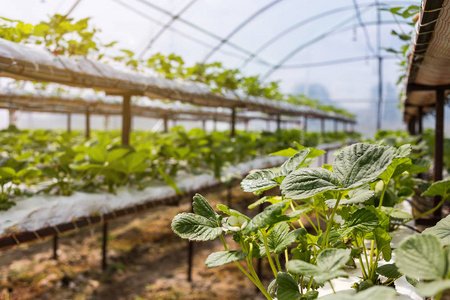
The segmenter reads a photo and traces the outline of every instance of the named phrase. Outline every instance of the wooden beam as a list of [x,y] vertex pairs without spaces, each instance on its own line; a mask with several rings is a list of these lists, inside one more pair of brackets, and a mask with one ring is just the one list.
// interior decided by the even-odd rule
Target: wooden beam
[[130,134],[131,130],[131,95],[124,95],[123,97],[122,110],[122,145],[129,145]]
[[419,84],[413,83],[409,83],[407,86],[407,90],[410,91],[426,91],[445,90],[450,90],[450,84],[442,85],[435,85],[437,86]]

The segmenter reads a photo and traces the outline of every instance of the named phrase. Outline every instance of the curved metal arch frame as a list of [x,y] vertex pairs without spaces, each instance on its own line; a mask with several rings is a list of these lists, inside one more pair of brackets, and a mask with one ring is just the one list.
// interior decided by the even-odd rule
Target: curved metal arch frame
[[258,10],[251,15],[242,22],[231,31],[225,38],[221,40],[219,44],[215,47],[207,54],[203,60],[203,63],[205,63],[213,56],[215,52],[221,48],[224,44],[228,43],[231,38],[237,33],[249,24],[255,19],[266,11],[271,8],[277,4],[281,3],[284,0],[274,0],[268,4]]
[[[335,34],[337,30],[341,30],[338,33],[342,32],[342,27],[356,16],[356,13],[352,16],[344,20],[333,27],[327,31],[317,36],[311,40],[306,43],[302,44],[296,48],[283,58],[267,72],[261,77],[262,82],[266,81],[276,70],[282,69],[283,65],[293,57],[299,52],[305,48],[331,35]],[[377,7],[382,3],[379,3],[366,8]],[[378,21],[373,24],[371,23],[366,23],[366,25],[378,25]],[[348,27],[344,30],[347,30],[354,27]],[[357,26],[360,27],[360,25]]]
[[153,45],[173,23],[184,13],[198,1],[196,0],[192,0],[185,6],[165,24],[164,25],[156,34],[153,38],[151,38],[148,44],[143,50],[140,54],[138,58],[142,59],[145,54]]

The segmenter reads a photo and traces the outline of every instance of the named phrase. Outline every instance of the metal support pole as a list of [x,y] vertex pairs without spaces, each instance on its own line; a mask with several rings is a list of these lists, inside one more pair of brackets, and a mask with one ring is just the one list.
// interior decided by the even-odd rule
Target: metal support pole
[[410,120],[409,120],[407,125],[408,127],[408,131],[410,135],[415,135],[416,133],[416,117],[414,116],[412,116]]
[[9,126],[16,125],[16,110],[14,109],[10,109],[8,110],[9,114]]
[[58,235],[55,235],[53,238],[53,257],[51,257],[55,260],[58,260],[58,252],[57,254],[58,246]]
[[323,134],[325,131],[325,119],[321,119],[321,133]]
[[[436,112],[435,135],[434,163],[434,182],[442,180],[443,166],[443,155],[444,133],[444,111],[445,93],[445,89],[436,89]],[[442,209],[438,209],[434,212],[433,216],[440,219],[442,215]],[[440,195],[434,198],[434,207],[436,207],[441,199]]]
[[234,137],[235,135],[236,115],[236,110],[233,106],[231,113],[231,137]]
[[226,200],[227,198],[227,203],[228,207],[231,207],[232,197],[232,184],[234,183],[230,182],[227,186],[227,195]]
[[[189,282],[192,282],[192,278],[193,260],[194,248],[194,244],[192,241],[188,241],[188,263],[187,278]],[[191,200],[191,206],[190,210],[192,214],[193,212],[193,204]]]
[[110,117],[107,113],[104,117],[104,131],[108,131],[109,129],[109,119]]
[[306,115],[304,118],[304,122],[303,126],[304,124],[303,128],[306,133],[307,129],[308,118]]
[[349,123],[345,122],[343,124],[343,130],[346,132],[348,132],[348,124]]
[[204,120],[206,119],[202,120],[202,130],[206,132],[206,120]]
[[269,131],[270,131],[270,120],[266,120],[266,130]]
[[167,115],[164,115],[163,121],[164,129],[164,133],[168,133],[168,119]]
[[67,116],[67,132],[70,133],[71,133],[71,113],[68,113]]
[[107,268],[107,250],[108,232],[108,224],[109,223],[105,222],[103,224],[103,228],[102,247],[102,269],[104,272]]
[[377,10],[377,16],[376,47],[377,47],[376,51],[378,59],[378,90],[377,113],[377,130],[381,130],[381,117],[382,119],[381,110],[382,106],[383,86],[383,73],[382,71],[383,59],[381,55],[381,13],[378,0],[375,1],[375,2]]
[[281,129],[281,115],[277,115],[277,121],[276,119],[277,123],[277,131],[280,131]]
[[336,120],[334,120],[334,130],[337,134],[338,130],[338,121]]
[[131,95],[124,95],[123,97],[122,110],[122,145],[129,145],[129,141],[131,128]]
[[423,107],[421,106],[419,106],[418,109],[417,128],[417,133],[422,136],[423,132]]
[[86,120],[85,127],[85,138],[88,139],[90,138],[90,108],[88,105],[86,108],[86,118],[85,122]]

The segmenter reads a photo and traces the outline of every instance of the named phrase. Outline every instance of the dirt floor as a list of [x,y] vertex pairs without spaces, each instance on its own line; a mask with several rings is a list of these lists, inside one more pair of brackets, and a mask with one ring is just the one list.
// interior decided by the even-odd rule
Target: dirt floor
[[[187,282],[187,243],[172,232],[170,226],[172,219],[177,213],[190,210],[190,204],[186,201],[179,206],[161,206],[148,212],[123,218],[110,223],[110,230],[108,238],[108,271],[101,272],[101,227],[87,228],[59,237],[58,261],[52,259],[52,239],[36,243],[27,244],[11,249],[0,251],[0,299],[73,299],[77,300],[90,299],[130,299],[134,300],[153,299],[265,299],[255,289],[253,285],[234,264],[209,270],[203,263],[211,252],[224,250],[220,241],[194,244],[193,282]],[[246,206],[257,199],[252,194],[244,193],[237,187],[233,189],[233,206],[244,212]],[[203,195],[213,204],[224,203],[226,198],[226,189],[220,189]],[[264,285],[268,284],[271,276],[267,273],[267,278],[263,277]],[[254,209],[249,215],[257,213],[257,209]],[[230,245],[234,243],[228,235]]]

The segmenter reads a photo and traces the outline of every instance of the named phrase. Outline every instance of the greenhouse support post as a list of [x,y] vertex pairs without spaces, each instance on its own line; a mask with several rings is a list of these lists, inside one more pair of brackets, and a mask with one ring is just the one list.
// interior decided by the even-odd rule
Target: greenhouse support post
[[325,131],[325,120],[323,117],[321,120],[321,133],[323,134]]
[[202,121],[202,127],[203,131],[207,132],[206,131],[206,121],[204,118]]
[[104,131],[108,131],[109,129],[109,122],[110,116],[109,114],[105,114],[104,117]]
[[234,137],[235,135],[236,116],[236,109],[237,108],[233,107],[231,113],[231,137]]
[[9,115],[9,126],[16,125],[16,110],[14,109],[8,109]]
[[[436,115],[435,120],[435,134],[434,157],[433,167],[434,171],[433,178],[435,182],[441,180],[442,180],[443,164],[443,156],[444,134],[444,113],[445,91],[450,89],[450,85],[442,85],[434,86],[411,83],[407,85],[409,91],[435,91],[436,100],[435,107],[435,111]],[[439,221],[442,216],[442,208],[437,210],[433,214],[434,219],[432,223]],[[434,207],[436,207],[441,200],[439,196],[434,197]],[[421,109],[419,109],[420,114]]]
[[335,119],[334,122],[334,131],[337,132],[338,132],[338,120]]
[[163,127],[164,133],[168,133],[168,116],[166,115],[164,115],[163,122]]
[[408,131],[410,135],[415,135],[416,133],[416,116],[412,116],[408,122],[407,127],[408,127]]
[[129,95],[123,95],[122,118],[122,145],[124,145],[128,146],[129,144],[129,140],[131,128],[131,95],[127,94]]
[[281,129],[281,115],[278,114],[277,117],[276,122],[277,120],[277,131],[280,131]]
[[85,117],[86,115],[85,132],[85,138],[88,139],[90,138],[90,108],[88,105],[86,108],[86,112]]
[[418,108],[417,126],[417,134],[422,135],[423,133],[423,108],[424,107],[420,106]]
[[68,113],[67,116],[67,132],[70,133],[71,133],[71,113]]
[[304,124],[303,128],[306,133],[307,129],[307,126],[308,118],[306,115],[304,118],[304,122],[303,126]]
[[[435,138],[435,145],[434,170],[434,182],[442,180],[443,164],[443,154],[444,132],[444,111],[445,93],[445,89],[436,89],[436,108]],[[437,209],[433,215],[437,218],[441,218],[442,209]],[[436,196],[434,200],[434,206],[436,207],[441,200],[439,196]]]

